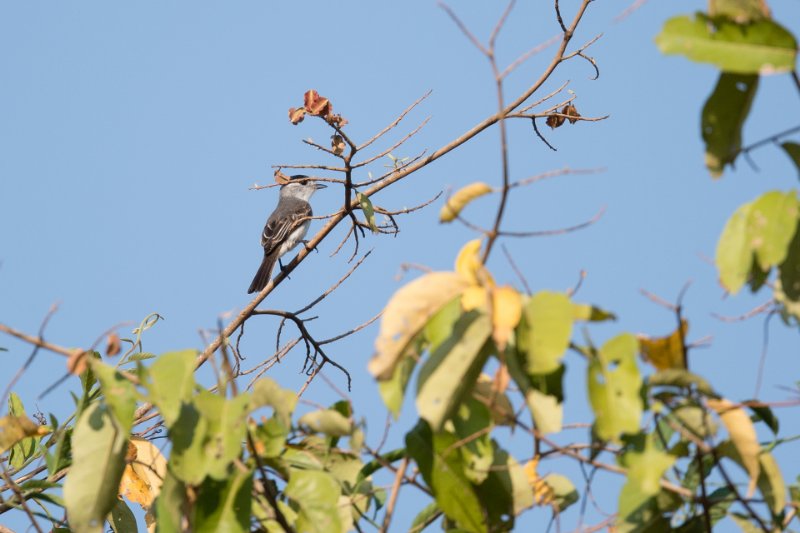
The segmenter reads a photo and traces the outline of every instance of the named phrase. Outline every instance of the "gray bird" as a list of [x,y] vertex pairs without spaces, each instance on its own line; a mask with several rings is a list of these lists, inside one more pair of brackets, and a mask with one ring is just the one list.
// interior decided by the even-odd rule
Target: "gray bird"
[[326,188],[326,186],[312,181],[306,175],[294,175],[288,182],[281,186],[278,204],[268,219],[261,236],[261,244],[264,249],[264,258],[248,290],[248,294],[261,291],[267,284],[270,279],[273,268],[279,258],[294,248],[302,241],[308,230],[312,213],[312,209],[308,201],[316,190]]

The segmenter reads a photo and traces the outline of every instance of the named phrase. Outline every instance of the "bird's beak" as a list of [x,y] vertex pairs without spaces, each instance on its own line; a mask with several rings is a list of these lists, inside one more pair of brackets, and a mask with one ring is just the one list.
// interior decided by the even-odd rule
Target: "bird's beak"
[[327,188],[327,185],[320,183],[316,183],[315,186],[316,190],[324,189]]

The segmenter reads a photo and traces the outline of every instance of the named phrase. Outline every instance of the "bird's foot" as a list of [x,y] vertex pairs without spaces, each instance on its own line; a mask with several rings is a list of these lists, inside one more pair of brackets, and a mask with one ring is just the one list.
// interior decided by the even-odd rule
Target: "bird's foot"
[[310,241],[306,240],[302,240],[301,242],[302,242],[305,248],[308,252],[312,251],[312,250],[317,252],[318,254],[318,249],[315,247],[311,247],[310,245]]
[[278,259],[279,268],[280,268],[282,275],[283,273],[286,277],[286,279],[290,279],[289,275],[288,274],[288,268],[283,265],[280,259]]

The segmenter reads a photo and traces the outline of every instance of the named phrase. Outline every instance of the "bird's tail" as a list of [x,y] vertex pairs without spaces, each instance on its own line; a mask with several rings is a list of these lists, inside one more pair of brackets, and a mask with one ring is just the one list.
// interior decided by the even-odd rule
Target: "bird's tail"
[[248,290],[248,294],[255,292],[259,292],[266,286],[270,279],[273,268],[277,259],[277,254],[273,253],[274,254],[265,254],[262,262]]

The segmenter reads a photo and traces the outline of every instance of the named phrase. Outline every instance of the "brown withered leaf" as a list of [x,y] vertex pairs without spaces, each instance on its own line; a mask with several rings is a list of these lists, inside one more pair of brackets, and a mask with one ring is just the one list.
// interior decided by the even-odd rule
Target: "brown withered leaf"
[[560,127],[565,121],[565,117],[555,114],[551,114],[547,116],[546,125],[554,129]]
[[308,90],[304,96],[304,106],[307,113],[316,116],[329,117],[332,112],[332,105],[328,99],[319,95],[315,90]]
[[[570,124],[574,124],[581,116],[574,105],[570,104],[563,107],[560,114],[567,115],[567,120],[569,120]],[[562,119],[563,122],[563,116]]]
[[340,128],[344,127],[349,122],[345,118],[338,114],[336,115],[331,115],[325,119],[330,124]]
[[290,181],[290,177],[283,173],[282,173],[280,169],[276,169],[274,173],[274,178],[275,182],[281,185],[283,185],[289,182]]
[[331,135],[331,143],[332,151],[337,155],[341,155],[345,148],[345,144],[344,140],[342,136],[338,134]]
[[87,369],[87,359],[89,352],[79,348],[76,348],[71,351],[71,355],[68,357],[67,364],[68,372],[74,375],[80,375]]
[[305,108],[301,107],[302,108],[295,108],[293,107],[289,109],[289,119],[294,126],[303,121],[306,112]]
[[107,336],[106,355],[110,357],[116,356],[120,353],[121,349],[121,343],[119,335],[115,332],[113,332]]

